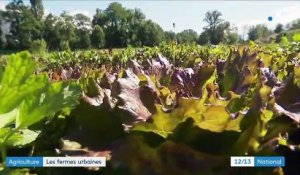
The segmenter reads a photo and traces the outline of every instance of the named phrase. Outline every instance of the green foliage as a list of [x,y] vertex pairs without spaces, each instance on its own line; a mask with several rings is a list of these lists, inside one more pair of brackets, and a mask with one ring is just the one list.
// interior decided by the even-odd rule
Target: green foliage
[[81,49],[88,49],[91,47],[91,43],[90,32],[91,22],[90,18],[80,13],[75,15],[74,16],[74,22],[76,26],[76,34],[77,38],[76,45],[75,47]]
[[163,31],[161,27],[157,24],[151,21],[152,20],[147,20],[143,25],[141,31],[142,29],[141,35],[142,41],[141,39],[142,46],[154,46],[159,45],[163,38]]
[[199,37],[197,43],[201,45],[204,45],[209,43],[209,37],[208,32],[202,32]]
[[275,29],[274,32],[277,33],[281,33],[283,30],[283,25],[281,24],[277,24]]
[[292,38],[294,40],[292,41],[299,42],[300,40],[300,33],[295,33]]
[[41,20],[44,14],[44,9],[42,4],[42,0],[30,0],[31,7],[33,11],[33,13],[35,17],[37,20]]
[[292,30],[299,29],[300,27],[300,19],[297,19],[295,20],[290,23],[289,24],[289,29]]
[[38,54],[42,56],[44,56],[46,54],[47,50],[47,44],[43,39],[41,40],[34,40],[31,45],[30,50],[33,54]]
[[[0,26],[0,48],[1,50],[4,46],[4,42],[2,38],[3,32],[2,33],[2,29]],[[0,12],[0,21],[2,17],[1,14],[1,10]],[[0,24],[1,25],[2,25],[1,21]]]
[[87,49],[91,48],[91,41],[90,36],[88,31],[79,30],[81,31],[77,31],[77,36],[79,36],[76,42],[76,48],[81,49]]
[[105,43],[105,34],[103,30],[99,25],[95,25],[92,32],[91,39],[91,40],[93,47],[98,48],[98,49],[104,47]]
[[155,23],[150,20],[145,20],[145,15],[138,9],[133,10],[124,8],[120,3],[114,3],[110,4],[105,10],[97,10],[95,15],[93,19],[93,26],[98,25],[102,27],[104,31],[105,35],[105,39],[106,47],[123,47],[131,45],[134,46],[143,46],[141,45],[150,46],[158,45],[162,41],[163,37],[163,31],[159,25]]
[[[7,6],[7,10],[3,14],[5,21],[9,22],[14,21],[9,34],[6,39],[7,43],[5,43],[8,49],[27,49],[34,50],[38,45],[37,40],[45,40],[49,50],[89,49],[92,45],[95,48],[116,48],[130,46],[136,47],[147,46],[156,46],[162,43],[162,41],[169,43],[176,40],[179,43],[191,43],[196,41],[202,45],[209,43],[213,44],[217,44],[221,42],[235,43],[237,39],[235,34],[227,35],[225,31],[229,28],[229,22],[224,22],[221,18],[221,13],[215,11],[206,13],[204,21],[209,24],[205,28],[205,32],[201,34],[199,38],[196,32],[189,29],[177,34],[170,32],[166,32],[156,23],[150,20],[146,20],[145,16],[140,9],[128,9],[124,7],[119,3],[112,3],[104,10],[97,9],[92,21],[86,16],[82,14],[76,14],[72,16],[65,12],[57,16],[50,13],[45,17],[42,1],[37,0],[30,1],[31,6],[27,6],[22,2],[14,1]],[[21,13],[16,12],[21,11]]]
[[[6,11],[3,12],[4,19],[7,21],[14,21],[10,27],[10,32],[7,36],[6,38],[7,42],[7,47],[13,49],[29,49],[33,41],[41,38],[41,37],[43,26],[40,15],[42,15],[42,6],[39,2],[33,7],[34,11],[29,7],[24,5],[22,1],[11,1],[6,7]],[[33,11],[36,13],[34,15]]]
[[252,26],[249,30],[248,34],[248,38],[250,41],[254,41],[258,39],[259,37],[258,30],[254,27]]
[[288,46],[289,44],[289,39],[285,36],[284,35],[281,39],[281,40],[280,44],[284,46]]
[[[22,50],[27,49],[36,52],[43,52],[43,47],[39,48],[38,40],[45,40],[47,47],[50,51],[56,50],[71,50],[97,48],[118,48],[130,46],[134,47],[151,46],[158,46],[164,42],[168,43],[175,42],[182,44],[196,42],[201,45],[211,44],[216,45],[220,43],[236,44],[239,39],[237,31],[232,29],[230,24],[222,19],[222,14],[216,10],[207,12],[203,21],[207,23],[199,37],[195,31],[188,29],[176,34],[173,32],[163,30],[160,25],[146,18],[145,14],[139,8],[131,9],[123,7],[121,3],[115,2],[110,3],[107,8],[101,10],[97,9],[95,14],[92,20],[83,14],[79,14],[71,15],[64,11],[58,16],[51,13],[45,16],[42,0],[30,0],[30,4],[23,3],[23,0],[14,0],[7,5],[5,11],[0,12],[0,20],[8,24],[11,24],[9,33],[5,36],[5,40],[0,40],[0,47],[11,50]],[[249,40],[258,40],[264,42],[269,42],[274,38],[270,37],[272,33],[265,25],[261,25],[252,26],[248,32]],[[283,28],[282,24],[278,24],[274,32],[279,34],[276,37],[276,42],[280,44]],[[299,20],[296,20],[289,24],[288,30],[298,29]]]
[[16,106],[22,102],[25,97],[34,92],[40,90],[44,88],[46,79],[45,75],[41,75],[35,76],[33,75],[35,68],[35,66],[31,59],[32,59],[28,52],[23,52],[16,55],[11,55],[7,64],[1,83],[1,87],[0,92],[1,96],[0,103],[1,108],[0,110],[0,114],[3,114],[12,111]]
[[[78,40],[79,40],[77,36],[76,35],[77,29],[75,25],[75,21],[74,21],[73,17],[64,12],[59,17],[52,15],[54,14],[49,14],[46,18],[44,22],[45,27],[45,31],[43,33],[43,37],[44,39],[47,43],[50,50],[66,50],[75,48]],[[84,36],[80,36],[84,38],[85,34]]]
[[[50,156],[106,156],[107,168],[96,169],[66,169],[31,169],[29,173],[46,174],[135,174],[143,175],[178,174],[186,175],[195,174],[276,174],[281,175],[287,170],[278,168],[250,169],[246,172],[241,168],[232,169],[228,168],[230,156],[294,155],[300,149],[298,141],[288,135],[299,134],[300,75],[298,34],[293,37],[294,42],[289,42],[287,37],[282,37],[279,44],[262,45],[254,40],[262,40],[271,33],[265,26],[259,25],[251,28],[249,34],[249,46],[215,45],[221,42],[235,44],[237,36],[236,31],[230,28],[230,24],[221,20],[221,13],[214,11],[207,13],[204,20],[208,25],[197,40],[202,46],[195,44],[185,44],[185,42],[194,42],[198,35],[190,29],[180,33],[164,32],[158,24],[146,19],[144,14],[138,9],[127,9],[118,3],[112,3],[104,10],[98,10],[92,21],[83,14],[70,15],[63,12],[59,17],[49,14],[43,22],[45,29],[42,35],[50,49],[61,49],[61,52],[54,52],[46,56],[33,58],[27,51],[9,56],[0,67],[0,145],[3,163],[6,155],[17,150],[21,155]],[[12,29],[22,28],[17,32],[24,31],[24,35],[33,32],[35,36],[12,35],[13,30],[8,38],[17,47],[24,47],[28,45],[39,52],[43,43],[38,29],[43,11],[40,1],[31,0],[31,8],[15,1],[8,6],[7,19],[16,19],[16,10],[22,10],[27,18]],[[137,49],[130,47],[123,49],[70,51],[77,48],[85,49],[91,46],[95,48],[133,46],[147,46]],[[0,170],[2,174],[17,173],[23,174],[29,171],[7,169],[4,164]],[[278,146],[288,151],[279,153]],[[29,24],[35,26],[30,29]],[[175,43],[176,38],[180,44]]]
[[[38,133],[27,129],[22,130],[22,133],[17,133],[11,128],[0,128],[0,134],[1,138],[0,140],[1,146],[4,146],[10,148],[14,148],[21,147],[25,145],[27,145],[34,141],[38,135]],[[12,132],[13,133],[8,139],[7,136],[11,134]]]
[[[245,173],[241,168],[234,173],[228,167],[229,161],[228,157],[232,155],[242,156],[246,155],[255,156],[287,155],[287,153],[278,153],[277,147],[284,148],[293,154],[300,149],[298,143],[291,137],[284,136],[288,133],[293,135],[298,133],[299,113],[299,72],[297,43],[263,45],[250,41],[250,48],[246,46],[233,47],[228,45],[206,46],[199,46],[195,44],[162,44],[157,47],[134,49],[130,47],[126,49],[109,51],[62,52],[53,54],[53,60],[50,71],[60,77],[51,79],[57,81],[78,78],[83,91],[83,97],[79,104],[72,110],[61,115],[60,121],[64,121],[56,128],[57,132],[46,132],[53,137],[62,142],[59,148],[55,145],[49,148],[42,142],[46,137],[36,142],[41,147],[35,154],[40,155],[45,153],[49,154],[49,150],[58,149],[61,155],[86,156],[102,155],[108,158],[108,167],[101,169],[99,173],[152,174],[170,173],[193,174],[236,174]],[[269,168],[264,170],[258,169],[252,169],[245,174],[283,174],[286,170]],[[75,78],[73,69],[79,71],[81,76]],[[57,124],[54,120],[51,126],[55,128]],[[82,170],[86,174],[92,173],[87,170]],[[47,60],[43,63],[48,64]]]
[[295,66],[294,69],[294,82],[299,88],[300,86],[300,66]]
[[248,33],[248,39],[253,41],[258,40],[260,40],[267,37],[272,34],[272,30],[271,32],[265,25],[259,24],[255,26],[251,26]]
[[59,46],[60,50],[65,51],[69,51],[70,50],[70,46],[68,41],[60,41],[60,42]]
[[228,22],[224,22],[223,19],[221,19],[222,14],[219,12],[215,10],[215,11],[208,12],[205,14],[205,18],[202,20],[204,21],[209,25],[205,27],[204,28],[204,32],[200,35],[201,39],[201,41],[198,40],[199,43],[205,43],[206,39],[206,35],[209,36],[209,42],[214,45],[218,44],[223,41],[224,41],[225,37],[225,30],[227,30],[228,29],[230,25]]
[[197,32],[191,29],[186,29],[188,30],[185,30],[177,34],[176,36],[178,43],[189,43],[196,42],[198,37],[198,36]]
[[239,40],[239,35],[236,33],[230,33],[226,35],[226,40],[225,40],[227,44],[236,44]]
[[176,34],[174,32],[170,31],[165,31],[164,34],[164,41],[168,43],[174,42],[176,39]]
[[63,83],[58,81],[57,83],[53,83],[49,85],[42,93],[40,92],[35,93],[31,96],[24,99],[20,106],[20,113],[16,119],[16,126],[21,128],[29,126],[39,121],[46,116],[54,116],[55,112],[56,112],[65,108],[72,108],[76,105],[76,101],[79,97],[80,93],[80,89],[77,84],[67,82]]
[[51,83],[47,75],[43,74],[35,75],[34,72],[36,68],[31,56],[27,51],[25,51],[10,56],[4,71],[0,86],[0,93],[1,97],[0,104],[0,143],[2,159],[3,164],[5,162],[6,150],[8,148],[21,148],[33,142],[37,137],[39,133],[38,129],[32,130],[27,128],[41,121],[47,117],[53,117],[55,113],[65,108],[71,108],[77,104],[77,100],[80,95],[80,89],[79,85],[73,83],[63,82]]

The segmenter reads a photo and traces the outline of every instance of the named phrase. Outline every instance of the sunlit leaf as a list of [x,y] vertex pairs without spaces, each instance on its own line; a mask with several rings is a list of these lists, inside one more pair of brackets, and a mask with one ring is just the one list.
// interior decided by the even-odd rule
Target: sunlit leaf
[[45,75],[41,75],[37,76],[33,75],[35,68],[35,64],[32,62],[30,54],[27,52],[21,52],[15,55],[11,55],[8,59],[8,62],[1,82],[0,91],[0,114],[9,112],[19,105],[25,97],[29,94],[42,89],[45,88],[45,84],[48,80]]
[[[0,144],[4,145],[8,147],[16,147],[23,146],[29,144],[35,140],[39,133],[26,129],[25,130],[21,130],[14,132],[13,129],[9,128],[1,128],[0,131]],[[7,135],[10,135],[10,133],[14,133],[8,138],[7,139]]]
[[55,112],[64,108],[72,107],[79,103],[77,101],[81,94],[80,88],[77,84],[73,83],[63,82],[52,83],[52,84],[48,86],[47,90],[44,92],[38,92],[35,94],[26,98],[21,105],[20,108],[19,114],[17,118],[16,125],[18,127],[26,127],[31,125],[35,123],[48,116],[53,116]]
[[0,116],[0,128],[6,127],[7,126],[15,122],[16,117],[18,114],[19,110],[20,109],[16,108],[15,109],[8,113],[2,114]]

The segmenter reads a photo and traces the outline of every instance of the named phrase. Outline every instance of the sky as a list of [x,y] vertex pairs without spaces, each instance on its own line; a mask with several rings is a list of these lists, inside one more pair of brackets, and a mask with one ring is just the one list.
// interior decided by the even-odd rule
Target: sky
[[[251,25],[260,24],[264,24],[273,30],[278,23],[286,24],[300,17],[300,1],[251,1],[205,1],[196,0],[192,1],[182,0],[169,1],[155,0],[150,1],[142,0],[115,1],[93,0],[86,0],[82,1],[78,0],[43,0],[44,7],[46,13],[60,14],[62,11],[66,11],[73,15],[77,13],[82,13],[92,18],[97,8],[102,9],[106,9],[110,2],[120,2],[124,7],[133,9],[134,8],[140,8],[145,15],[147,19],[150,19],[157,23],[165,30],[173,30],[173,23],[176,23],[175,33],[179,32],[185,29],[192,29],[200,33],[206,24],[203,21],[204,16],[207,11],[218,10],[223,14],[222,18],[238,28],[238,33],[242,34],[246,32]],[[0,0],[0,9],[4,9],[9,0]],[[268,16],[272,16],[273,20],[268,22]],[[29,0],[25,0],[25,4],[29,4]]]

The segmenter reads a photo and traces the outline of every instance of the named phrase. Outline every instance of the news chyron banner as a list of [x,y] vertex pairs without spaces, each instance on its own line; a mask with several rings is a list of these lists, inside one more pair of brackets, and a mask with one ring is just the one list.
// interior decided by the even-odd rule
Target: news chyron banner
[[242,156],[238,157],[231,157],[231,167],[284,167],[285,165],[285,157],[281,156],[254,156],[256,157],[248,156]]
[[9,167],[105,167],[106,165],[106,158],[104,157],[7,157],[6,160],[6,166]]

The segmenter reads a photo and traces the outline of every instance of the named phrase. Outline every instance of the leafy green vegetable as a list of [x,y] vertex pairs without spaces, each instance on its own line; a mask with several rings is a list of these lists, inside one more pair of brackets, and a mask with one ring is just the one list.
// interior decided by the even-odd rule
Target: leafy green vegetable
[[6,127],[7,126],[15,122],[16,117],[18,114],[19,113],[19,109],[17,108],[16,108],[10,112],[3,114],[0,115],[0,128]]
[[73,83],[63,82],[58,82],[50,84],[44,92],[40,92],[34,93],[30,96],[26,97],[20,106],[19,114],[16,120],[16,127],[22,128],[27,127],[41,120],[46,116],[52,116],[58,111],[64,108],[72,108],[77,104],[77,100],[80,96],[80,89],[77,85]]
[[[1,138],[0,142],[2,146],[4,145],[9,148],[18,147],[20,147],[29,144],[33,141],[35,140],[39,133],[27,129],[23,130],[20,130],[16,132],[12,131],[14,130],[10,128],[1,128],[0,130],[0,134]],[[7,136],[9,135],[9,139]],[[9,134],[13,133],[12,135]]]
[[[282,41],[282,43],[265,45],[250,42],[250,49],[246,45],[237,47],[225,45],[209,46],[163,44],[155,48],[126,49],[115,50],[110,53],[105,50],[68,52],[55,52],[47,58],[37,58],[35,63],[27,51],[11,56],[5,69],[0,69],[0,146],[4,158],[7,149],[17,150],[27,155],[26,149],[18,148],[31,148],[33,154],[39,156],[104,156],[108,158],[107,167],[99,169],[79,169],[81,174],[99,173],[108,174],[198,174],[236,174],[245,173],[243,168],[229,169],[229,156],[262,156],[279,154],[286,156],[293,155],[300,150],[299,141],[294,138],[299,136],[300,104],[299,42]],[[245,174],[283,174],[287,169],[275,168],[250,169]],[[31,169],[31,172],[42,174],[62,174],[63,170],[49,170]],[[35,68],[36,63],[40,66],[37,72]],[[79,81],[69,81],[75,79]]]
[[294,69],[294,82],[300,89],[300,64],[299,66],[295,66]]
[[2,73],[1,71],[0,98],[0,145],[2,157],[2,161],[5,162],[6,148],[15,148],[27,146],[35,140],[40,132],[36,130],[34,131],[26,128],[38,122],[46,117],[52,117],[55,113],[64,108],[71,108],[78,104],[77,100],[80,96],[81,92],[80,87],[78,84],[70,82],[61,82],[51,83],[46,74],[34,74],[35,68],[35,64],[32,60],[32,58],[28,52],[24,51],[15,55],[11,55],[9,58],[2,78]]
[[1,108],[0,109],[0,114],[3,114],[9,112],[18,106],[25,97],[34,92],[45,88],[47,80],[47,77],[43,75],[39,75],[37,76],[33,75],[35,69],[35,65],[31,59],[32,59],[28,52],[22,52],[15,55],[11,55],[8,59],[8,62],[1,82],[0,91],[0,97],[1,95],[0,104]]

